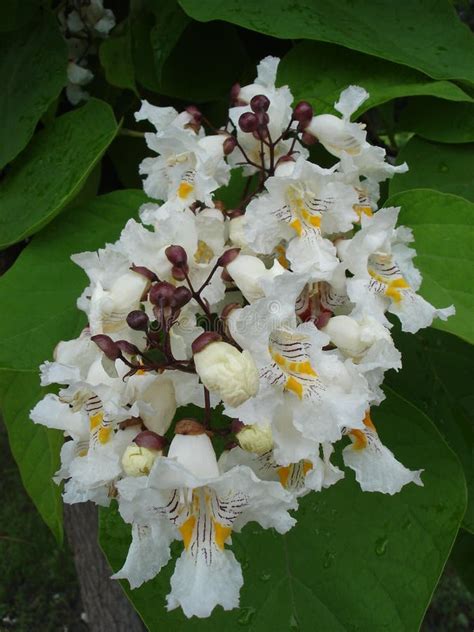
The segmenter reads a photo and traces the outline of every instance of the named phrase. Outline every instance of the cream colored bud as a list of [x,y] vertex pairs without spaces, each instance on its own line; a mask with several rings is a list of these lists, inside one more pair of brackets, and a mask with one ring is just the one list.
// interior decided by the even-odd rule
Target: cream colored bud
[[141,297],[146,288],[149,283],[148,279],[142,275],[132,271],[130,271],[117,278],[111,287],[109,295],[113,302],[116,310],[120,312],[127,310],[132,311],[131,306],[138,306]]
[[332,317],[326,326],[321,329],[330,337],[331,342],[339,348],[342,352],[351,357],[357,357],[363,354],[369,345],[361,339],[361,328],[356,320],[350,317],[343,315]]
[[152,467],[157,456],[162,455],[161,451],[148,449],[144,447],[140,447],[135,444],[131,444],[126,448],[122,457],[122,465],[123,469],[127,475],[135,477],[147,475],[149,474]]
[[219,476],[219,473],[215,451],[207,434],[204,433],[200,434],[176,434],[171,442],[168,452],[168,458],[173,458],[190,472],[194,475],[200,478],[214,478]]
[[231,219],[229,223],[229,237],[232,244],[233,245],[242,249],[248,248],[248,244],[245,233],[245,226],[246,220],[245,215],[241,215]]
[[194,354],[195,368],[203,384],[212,392],[220,396],[226,405],[237,407],[243,403],[258,392],[259,384],[259,377],[257,368],[251,355],[247,350],[240,352],[233,346],[225,342],[217,341],[209,344],[200,351]]
[[271,428],[269,424],[256,424],[245,426],[243,429],[237,433],[236,438],[241,448],[247,451],[258,454],[262,454],[273,449],[274,443]]
[[322,114],[314,117],[309,125],[304,131],[310,134],[317,138],[322,145],[332,154],[338,157],[344,152],[354,155],[360,153],[361,147],[364,140],[362,133],[355,124],[351,124],[347,121],[331,114]]
[[266,279],[271,279],[283,273],[284,269],[279,262],[275,259],[272,269],[267,269],[262,261],[258,258],[254,256],[246,255],[241,254],[229,264],[227,266],[227,270],[246,299],[251,303],[264,296],[263,284]]
[[172,381],[165,377],[160,376],[154,381],[139,395],[139,399],[152,406],[154,412],[152,413],[145,410],[141,411],[140,415],[147,429],[161,435],[165,434],[169,427],[176,411],[176,400],[174,387]]

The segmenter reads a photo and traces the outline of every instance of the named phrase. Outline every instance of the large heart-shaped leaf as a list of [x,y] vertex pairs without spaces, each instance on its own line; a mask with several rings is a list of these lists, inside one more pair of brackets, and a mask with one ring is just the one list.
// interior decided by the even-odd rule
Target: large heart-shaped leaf
[[91,99],[87,104],[77,110],[59,117],[51,126],[38,133],[22,156],[16,161],[12,170],[0,185],[0,205],[2,209],[0,220],[0,249],[25,238],[35,233],[57,215],[81,188],[90,173],[114,137],[117,131],[117,125],[111,107],[99,100]]
[[349,0],[327,0],[323,2],[313,2],[309,0],[274,0],[270,3],[258,2],[251,0],[179,0],[182,7],[193,18],[204,21],[224,20],[277,38],[318,40],[333,43],[415,68],[436,79],[463,79],[474,83],[474,43],[469,29],[460,22],[453,7],[443,0],[412,0],[408,2]]
[[428,415],[448,443],[456,453],[464,470],[468,492],[468,504],[463,522],[464,527],[474,533],[474,461],[473,457],[474,435],[474,394],[472,390],[472,376],[474,372],[474,348],[452,335],[429,328],[413,336],[402,334],[398,329],[395,333],[395,343],[402,353],[403,369],[397,373],[391,371],[388,375],[387,383]]
[[469,143],[474,141],[474,103],[455,103],[442,100],[438,98],[424,97],[417,97],[409,102],[402,110],[397,125],[401,130],[416,133],[426,139],[446,143]]
[[454,101],[471,101],[471,98],[456,85],[446,81],[435,81],[423,74],[412,69],[329,44],[313,42],[300,42],[282,60],[279,68],[278,77],[279,84],[289,84],[296,101],[303,100],[309,101],[318,113],[333,111],[333,104],[337,101],[342,90],[351,85],[360,85],[369,92],[370,98],[362,104],[355,116],[377,105],[398,97],[420,95],[430,95]]
[[142,191],[120,191],[89,201],[85,205],[68,209],[26,247],[15,264],[0,280],[0,302],[2,309],[0,320],[0,406],[8,429],[11,448],[18,465],[26,489],[46,522],[57,536],[61,535],[61,504],[59,490],[50,478],[58,468],[61,433],[34,424],[29,418],[29,411],[44,394],[45,390],[40,387],[38,367],[41,362],[52,357],[53,348],[60,340],[74,338],[85,324],[84,315],[76,309],[76,300],[87,283],[85,275],[70,259],[71,254],[85,250],[94,250],[115,239],[128,218],[135,215],[139,206],[146,199]]
[[455,194],[474,202],[474,180],[472,176],[474,169],[474,143],[454,144],[436,143],[414,136],[402,149],[397,158],[398,163],[408,162],[409,172],[402,174],[396,174],[389,183],[389,194],[393,195],[399,192],[419,188],[428,188],[447,193]]
[[22,29],[5,34],[0,41],[0,79],[2,87],[0,94],[0,117],[2,132],[2,140],[0,144],[0,169],[13,159],[26,145],[30,139],[40,118],[47,109],[51,102],[55,99],[66,82],[67,51],[64,41],[59,32],[56,18],[48,13],[44,13],[35,20]]
[[472,246],[474,237],[474,204],[460,197],[426,189],[417,189],[396,194],[386,202],[385,206],[401,206],[399,222],[412,228],[415,239],[415,248],[417,252],[415,263],[422,273],[423,281],[420,291],[424,298],[439,308],[454,304],[456,308],[456,315],[450,317],[447,321],[435,320],[432,326],[455,334],[469,342],[474,343],[474,325],[472,317],[474,298],[472,290],[474,277],[474,254]]
[[[390,392],[387,401],[375,411],[374,418],[383,439],[406,465],[413,468],[424,467],[424,488],[410,486],[393,497],[361,492],[350,474],[333,488],[305,497],[297,514],[298,524],[288,535],[282,537],[251,524],[239,536],[233,536],[233,549],[243,566],[245,583],[241,593],[241,607],[229,613],[217,608],[209,620],[187,620],[179,611],[165,612],[165,596],[169,591],[169,578],[174,566],[173,561],[152,581],[140,588],[127,593],[151,632],[167,628],[175,632],[202,631],[217,628],[232,632],[246,628],[255,632],[271,630],[314,630],[345,632],[352,630],[396,632],[417,630],[454,540],[465,509],[465,482],[458,460],[425,415],[399,396]],[[113,508],[102,512],[100,542],[114,570],[123,563],[130,538],[129,530]]]

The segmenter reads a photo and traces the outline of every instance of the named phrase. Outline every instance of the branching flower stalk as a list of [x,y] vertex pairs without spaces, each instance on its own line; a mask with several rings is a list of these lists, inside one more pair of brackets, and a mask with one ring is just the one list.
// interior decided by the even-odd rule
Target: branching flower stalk
[[[216,130],[193,105],[182,112],[144,102],[135,118],[149,121],[155,130],[144,135],[147,145],[157,154],[141,163],[145,191],[152,200],[140,208],[140,223],[130,218],[116,243],[72,257],[91,280],[77,304],[88,317],[88,326],[77,339],[59,342],[52,360],[41,365],[41,384],[61,384],[58,395],[48,394],[31,412],[32,421],[63,430],[66,436],[56,481],[65,481],[63,497],[69,503],[91,500],[102,506],[116,500],[123,520],[132,526],[132,543],[122,569],[114,577],[127,579],[133,589],[155,576],[171,557],[170,543],[177,538],[184,546],[176,564],[167,601],[167,609],[182,608],[186,616],[208,617],[218,604],[227,610],[237,607],[244,576],[229,546],[231,531],[240,531],[249,520],[284,533],[294,526],[299,497],[335,485],[345,474],[330,458],[341,445],[344,465],[352,469],[363,491],[395,494],[408,484],[422,485],[421,472],[408,470],[380,440],[371,413],[385,398],[381,388],[386,370],[401,368],[401,357],[392,340],[387,312],[398,317],[403,330],[412,333],[454,313],[454,308],[436,309],[418,294],[422,275],[414,268],[411,230],[397,224],[399,208],[378,208],[379,183],[408,167],[388,163],[384,148],[369,144],[364,126],[350,120],[368,95],[361,87],[348,86],[334,107],[339,114],[315,114],[309,102],[295,104],[288,86],[274,87],[278,60],[269,56],[260,63],[254,84],[232,87],[228,122]],[[229,209],[216,197],[216,189],[229,184],[232,169],[240,169],[245,179],[239,203]],[[329,170],[310,162],[308,146],[318,143],[335,158]],[[217,437],[227,440],[225,450],[216,458]],[[195,419],[183,414],[181,407],[194,405]]]

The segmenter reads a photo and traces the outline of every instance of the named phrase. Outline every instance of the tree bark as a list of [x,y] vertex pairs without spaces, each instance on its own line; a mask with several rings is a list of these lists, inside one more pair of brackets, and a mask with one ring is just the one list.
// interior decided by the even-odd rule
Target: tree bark
[[91,632],[144,632],[145,628],[118,583],[109,579],[112,572],[98,544],[98,510],[91,502],[72,505],[64,505],[64,523],[66,535],[73,555],[80,586],[81,597],[89,628]]

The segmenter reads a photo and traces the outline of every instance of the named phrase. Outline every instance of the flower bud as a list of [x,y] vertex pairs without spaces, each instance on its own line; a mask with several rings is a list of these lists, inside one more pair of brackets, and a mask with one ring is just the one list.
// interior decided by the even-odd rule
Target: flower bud
[[140,274],[152,282],[158,281],[158,278],[156,274],[149,269],[143,266],[137,266],[133,265],[129,268],[135,273]]
[[241,430],[236,433],[236,438],[241,448],[247,451],[259,454],[263,454],[273,449],[274,443],[271,428],[269,424],[254,424],[252,425],[245,425]]
[[240,248],[231,248],[223,253],[218,259],[217,261],[217,265],[220,266],[225,267],[230,263],[238,256],[240,252]]
[[235,137],[233,136],[228,136],[224,142],[223,145],[223,149],[224,155],[230,155],[233,151],[237,145],[237,141]]
[[195,124],[200,124],[202,120],[202,114],[200,110],[195,106],[191,105],[186,107],[186,112],[187,112],[191,115],[193,120],[192,122]]
[[171,300],[171,307],[176,309],[180,309],[190,301],[192,297],[191,291],[187,287],[181,286],[175,289],[175,291]]
[[108,336],[104,334],[99,334],[91,337],[91,340],[98,346],[108,359],[114,361],[121,357],[122,354],[117,344]]
[[240,352],[233,346],[225,342],[216,340],[205,345],[201,350],[197,351],[193,342],[194,361],[196,370],[203,384],[212,392],[217,393],[226,405],[233,406],[238,406],[257,393],[259,386],[259,375],[252,356],[247,350]]
[[[201,478],[214,478],[219,476],[219,473],[215,451],[210,440],[201,425],[203,432],[196,434],[184,434],[180,433],[176,434],[171,442],[168,453],[168,458],[173,458],[195,476]],[[186,422],[191,421],[198,426],[201,426],[195,420],[181,420]],[[178,422],[177,429],[179,429],[181,422]]]
[[128,314],[126,319],[127,323],[131,329],[138,331],[147,331],[149,326],[149,317],[144,311],[140,310],[134,310]]
[[308,145],[312,145],[318,143],[318,139],[310,133],[304,131],[301,137],[301,141],[305,144]]
[[177,422],[175,428],[175,434],[188,435],[198,435],[206,433],[206,430],[203,424],[194,419],[190,418],[186,418]]
[[160,451],[132,444],[126,447],[122,457],[122,465],[123,469],[127,475],[135,477],[147,475],[149,474],[156,459],[160,454]]
[[[185,266],[173,266],[171,270],[171,274],[172,278],[178,281],[182,281],[186,279],[186,276],[188,272],[188,267],[187,265]],[[172,298],[171,301],[173,300]]]
[[221,319],[226,320],[235,309],[240,309],[242,306],[238,303],[228,303],[223,309],[221,313]]
[[341,315],[332,317],[329,321],[326,326],[321,328],[330,338],[332,343],[338,347],[342,352],[349,356],[354,357],[360,356],[366,350],[367,346],[361,339],[361,331],[358,322],[349,316]]
[[255,114],[250,112],[247,112],[242,114],[239,118],[238,122],[240,129],[244,132],[248,133],[256,131],[259,124],[258,118]]
[[118,340],[120,341],[116,341],[116,344],[119,349],[124,353],[128,355],[139,355],[140,351],[137,346],[125,340]]
[[149,293],[149,298],[150,302],[154,305],[165,306],[169,305],[174,294],[175,290],[174,286],[167,282],[163,281],[153,285],[152,286]]
[[150,430],[146,430],[141,432],[135,437],[134,442],[137,446],[151,450],[159,451],[163,451],[168,441],[162,436]]
[[193,354],[202,351],[209,343],[215,342],[222,341],[222,337],[216,332],[205,332],[197,337],[192,344],[192,350]]
[[165,254],[167,258],[173,266],[179,267],[183,267],[187,266],[187,254],[185,250],[182,246],[178,245],[169,245],[165,250]]
[[250,106],[253,112],[257,113],[260,112],[266,112],[269,108],[270,104],[270,100],[265,95],[261,94],[259,95],[255,95],[250,101]]
[[305,126],[309,124],[313,117],[313,109],[311,105],[305,101],[301,101],[294,107],[292,118]]

